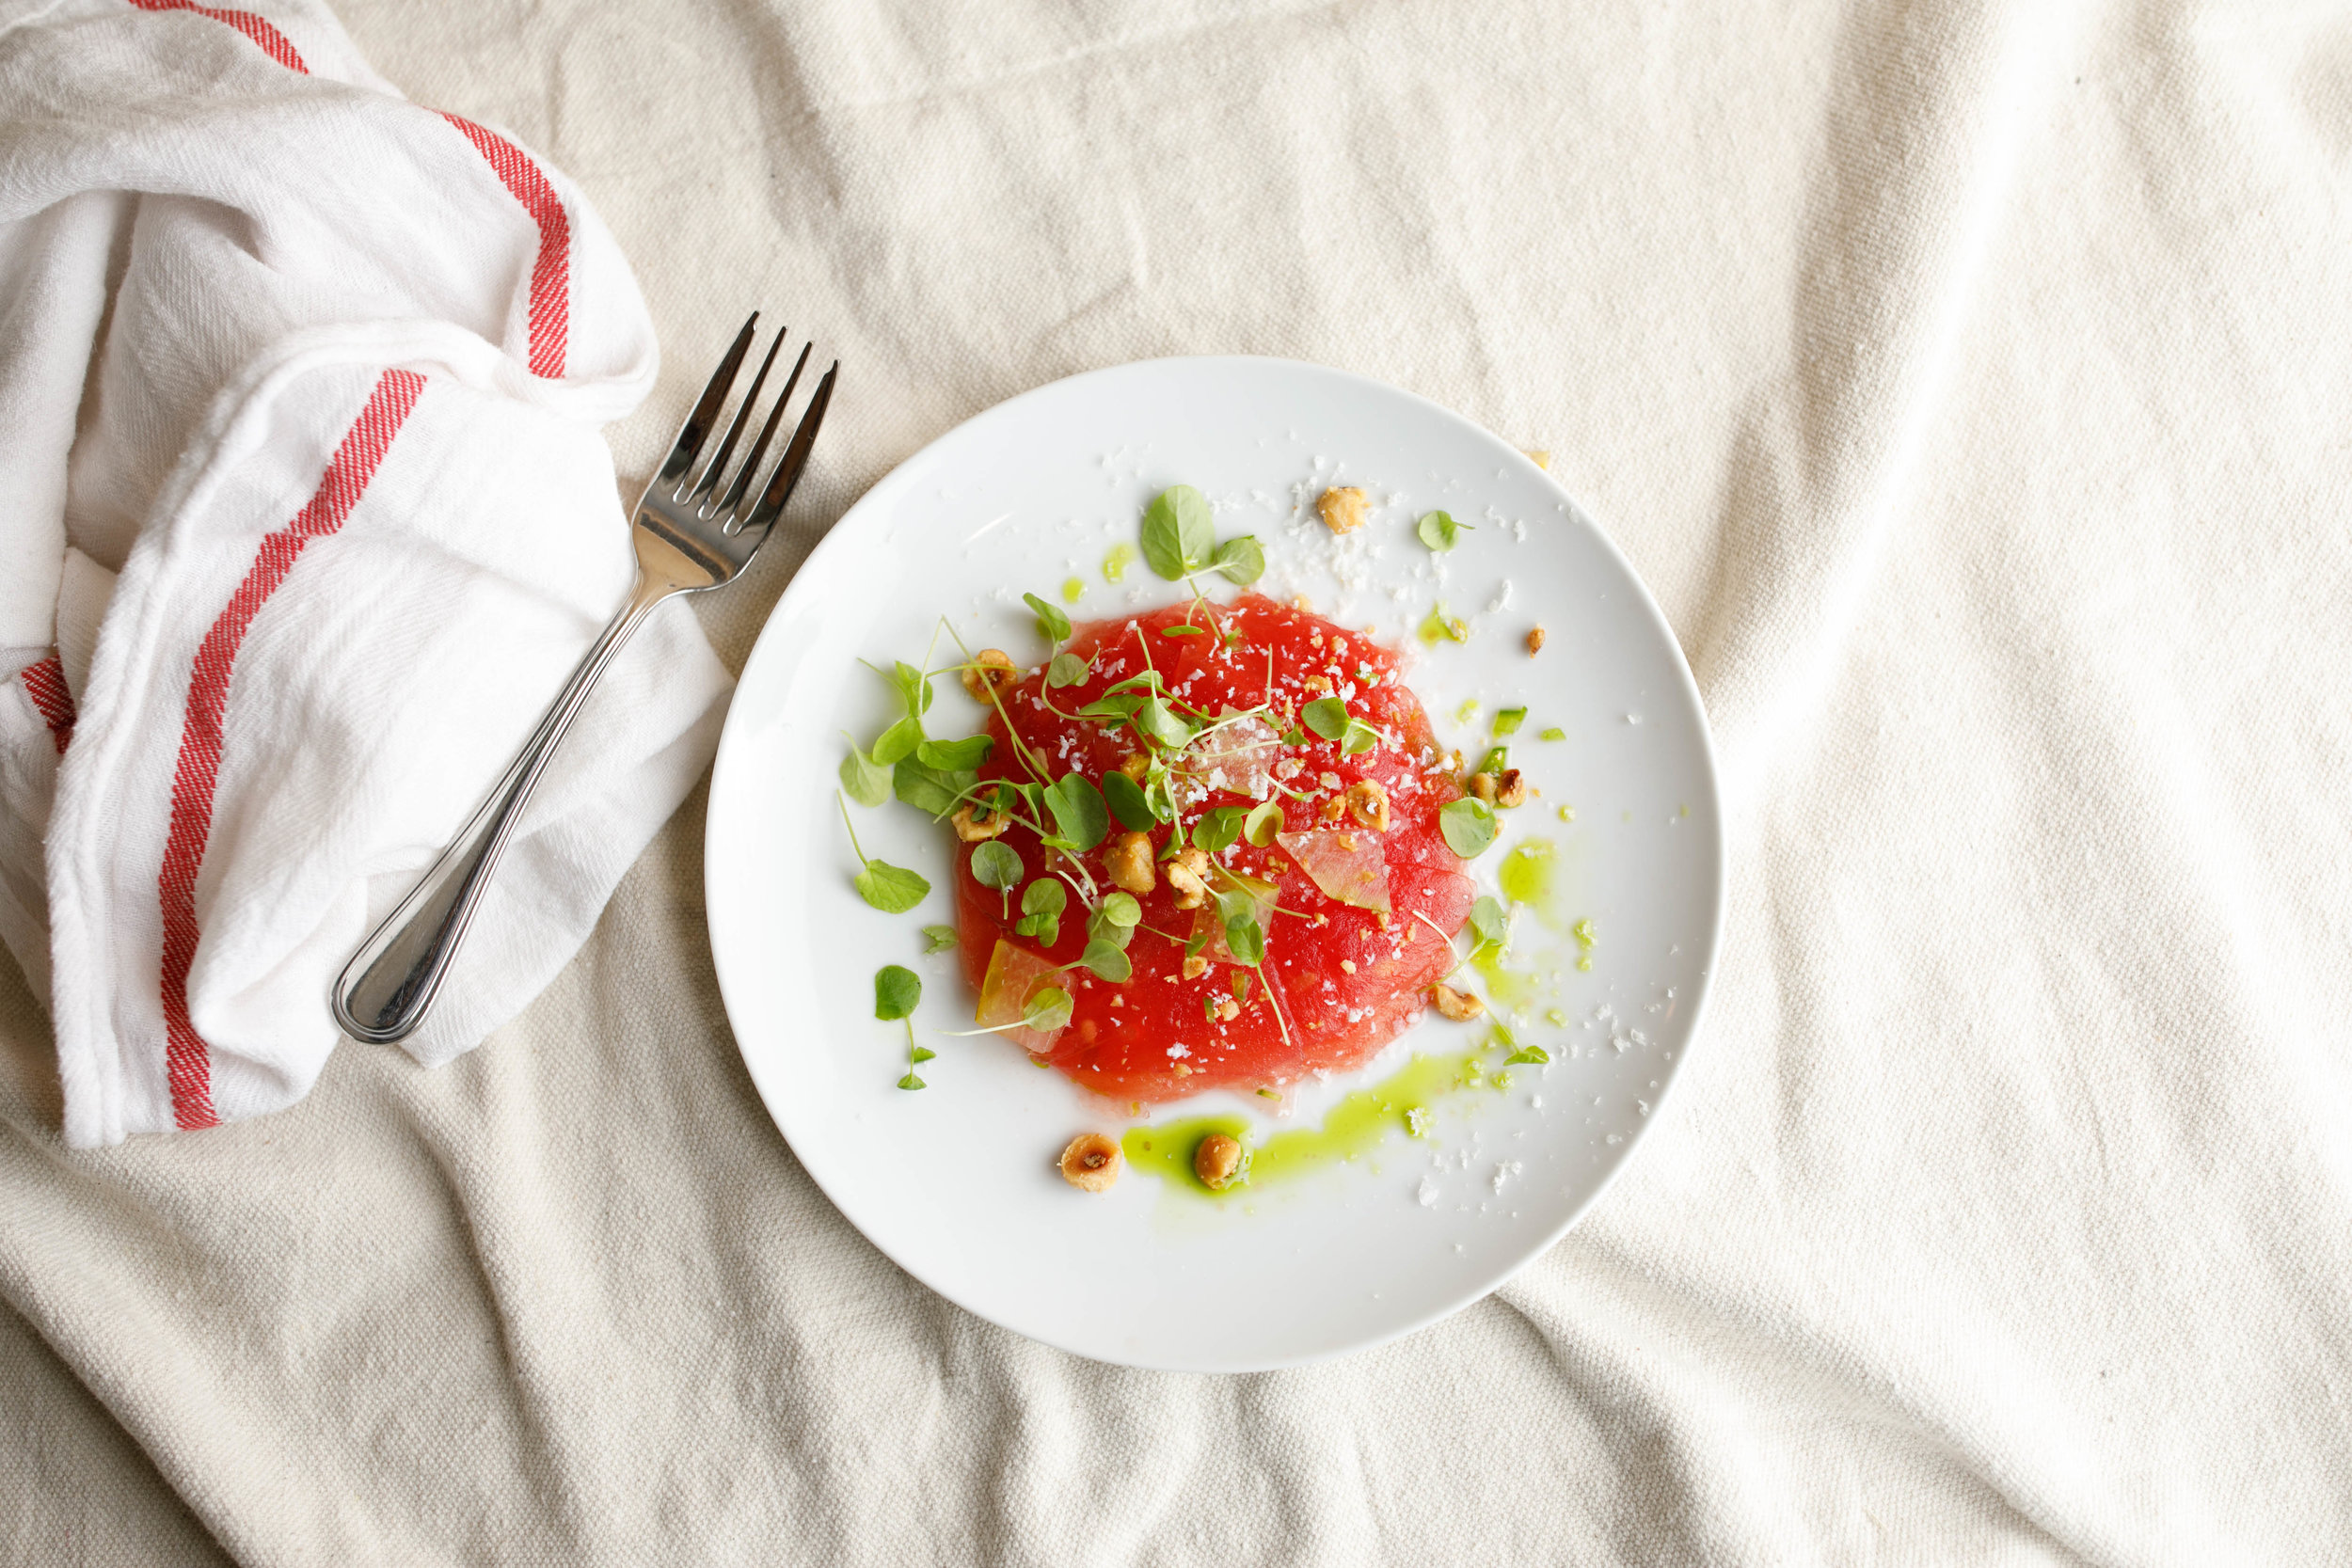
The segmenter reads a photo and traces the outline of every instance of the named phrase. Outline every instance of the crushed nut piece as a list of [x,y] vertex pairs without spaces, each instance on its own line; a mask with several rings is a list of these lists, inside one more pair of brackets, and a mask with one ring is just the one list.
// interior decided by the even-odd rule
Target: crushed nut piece
[[1512,768],[1503,772],[1496,782],[1492,803],[1503,808],[1514,808],[1524,804],[1529,795],[1529,789],[1523,779],[1519,769]]
[[1359,824],[1376,832],[1385,832],[1390,825],[1390,803],[1386,788],[1375,780],[1360,780],[1347,787],[1345,798],[1350,813]]
[[1117,837],[1105,854],[1104,863],[1109,879],[1119,887],[1138,896],[1150,894],[1156,884],[1152,847],[1149,834],[1138,832],[1131,832]]
[[1319,816],[1326,821],[1338,821],[1345,813],[1345,802],[1342,797],[1334,796],[1322,800],[1318,808]]
[[1218,1018],[1224,1022],[1230,1022],[1238,1017],[1240,1010],[1238,1002],[1230,997],[1223,1000],[1218,1006]]
[[1494,804],[1497,799],[1498,782],[1494,775],[1482,771],[1471,775],[1467,784],[1468,793],[1489,805]]
[[1326,770],[1318,774],[1318,782],[1322,787],[1328,789],[1340,788],[1342,781],[1337,773]]
[[1302,683],[1305,689],[1327,693],[1331,689],[1331,684],[1327,677],[1322,674],[1310,674]]
[[983,802],[973,800],[959,808],[951,818],[958,839],[962,842],[973,843],[993,839],[1002,834],[1009,825],[1009,815],[997,812]]
[[1182,968],[1183,977],[1187,980],[1199,978],[1206,973],[1209,966],[1206,957],[1197,954],[1186,956],[1183,961]]
[[1353,974],[1357,973],[1357,966],[1353,960],[1343,958],[1340,965],[1343,972],[1347,974]]
[[1177,892],[1176,907],[1181,910],[1199,909],[1207,901],[1208,888],[1205,879],[1209,864],[1206,853],[1195,847],[1184,849],[1168,868],[1167,876],[1169,885]]
[[1455,1022],[1465,1022],[1481,1016],[1486,1010],[1483,1000],[1473,994],[1458,991],[1442,982],[1438,982],[1432,986],[1433,1000],[1441,1016]]
[[1078,1135],[1067,1146],[1058,1162],[1061,1174],[1067,1181],[1084,1191],[1098,1193],[1109,1190],[1117,1180],[1122,1161],[1120,1145],[1106,1135],[1089,1132]]
[[1368,516],[1366,499],[1361,488],[1349,486],[1327,488],[1318,499],[1317,508],[1323,521],[1334,534],[1346,534],[1362,527]]
[[1545,628],[1539,625],[1530,629],[1525,640],[1527,651],[1532,657],[1543,648],[1546,639]]
[[1359,841],[1355,833],[1342,833],[1337,836],[1337,845],[1340,849],[1346,851],[1355,851],[1359,847]]
[[1000,649],[987,648],[976,655],[972,663],[961,670],[961,678],[967,692],[977,701],[986,704],[1018,681],[1017,670],[1009,655]]
[[1145,752],[1134,752],[1123,758],[1119,767],[1119,771],[1134,781],[1140,783],[1150,768],[1150,758]]
[[1195,1175],[1207,1186],[1214,1190],[1221,1190],[1232,1180],[1241,1166],[1243,1150],[1238,1141],[1228,1134],[1217,1132],[1207,1135],[1197,1148],[1194,1159]]
[[1192,1069],[1188,1065],[1180,1062],[1175,1064],[1172,1070],[1175,1076],[1180,1078],[1191,1076]]

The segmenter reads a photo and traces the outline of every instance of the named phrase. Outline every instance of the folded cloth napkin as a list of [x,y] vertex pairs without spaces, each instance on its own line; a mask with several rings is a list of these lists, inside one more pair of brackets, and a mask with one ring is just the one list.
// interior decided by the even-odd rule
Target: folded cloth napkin
[[[294,0],[227,10],[173,0],[0,0],[0,932],[54,1017],[70,1143],[104,1144],[141,1131],[199,1128],[285,1106],[306,1094],[337,1039],[327,990],[351,951],[455,832],[628,587],[633,561],[601,424],[632,409],[651,386],[657,356],[646,311],[618,247],[576,190],[511,137],[408,103],[373,74],[326,10]],[[689,612],[659,613],[608,675],[540,789],[434,1016],[407,1048],[427,1066],[453,1057],[521,1008],[581,944],[614,883],[708,763],[728,680]]]

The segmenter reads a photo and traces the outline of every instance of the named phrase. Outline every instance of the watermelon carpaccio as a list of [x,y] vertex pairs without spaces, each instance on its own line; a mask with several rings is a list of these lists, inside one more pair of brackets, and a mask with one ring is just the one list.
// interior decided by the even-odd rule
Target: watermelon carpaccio
[[[1142,922],[1127,950],[1134,974],[1117,986],[1072,967],[1086,946],[1085,911],[1073,896],[1051,947],[1015,933],[1021,889],[1007,895],[974,879],[969,844],[957,851],[961,946],[969,981],[982,993],[984,1024],[1020,1018],[1023,1001],[1044,984],[1062,986],[1073,1001],[1070,1024],[1054,1034],[1014,1027],[1009,1037],[1087,1089],[1122,1101],[1163,1101],[1218,1086],[1277,1089],[1308,1072],[1356,1068],[1415,1019],[1454,960],[1449,939],[1463,927],[1475,895],[1471,881],[1438,831],[1438,810],[1462,793],[1439,759],[1422,706],[1398,677],[1395,656],[1354,630],[1253,594],[1226,608],[1189,603],[1076,627],[1067,649],[1091,666],[1082,683],[1047,691],[1041,670],[1006,690],[987,727],[996,743],[981,777],[1024,778],[1004,718],[1057,779],[1071,770],[1099,782],[1147,746],[1132,727],[1067,718],[1150,663],[1174,698],[1210,717],[1275,705],[1274,723],[1226,725],[1188,747],[1176,794],[1183,826],[1215,807],[1283,800],[1284,839],[1263,848],[1239,839],[1217,863],[1277,888],[1276,909],[1262,911],[1266,953],[1257,974],[1236,966],[1210,906],[1184,911],[1160,856],[1174,828],[1152,829],[1156,885],[1140,898]],[[1343,697],[1351,715],[1390,736],[1354,757],[1294,723],[1299,708],[1323,696]],[[1390,824],[1376,833],[1344,811],[1347,786],[1367,779],[1386,789]],[[1021,855],[1025,886],[1057,858],[1017,822],[999,839]],[[1104,844],[1080,857],[1098,889],[1111,888],[1104,856],[1127,830],[1115,817]],[[1212,933],[1189,978],[1184,945],[1199,923]],[[1237,974],[1249,975],[1247,1004],[1232,1008]],[[1278,731],[1304,736],[1304,744],[1279,745]]]

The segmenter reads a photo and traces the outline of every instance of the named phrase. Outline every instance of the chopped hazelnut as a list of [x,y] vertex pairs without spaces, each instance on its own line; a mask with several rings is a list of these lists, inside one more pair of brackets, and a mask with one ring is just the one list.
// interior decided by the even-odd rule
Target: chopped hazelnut
[[975,700],[985,704],[1012,685],[1018,679],[1016,668],[1009,656],[1000,649],[990,648],[979,651],[970,665],[963,668],[961,677],[966,690]]
[[1302,683],[1305,689],[1327,693],[1331,689],[1331,684],[1327,677],[1320,673],[1308,675]]
[[1357,964],[1351,959],[1343,958],[1339,964],[1343,974],[1357,974]]
[[1468,793],[1489,805],[1496,803],[1499,783],[1493,774],[1482,771],[1471,775],[1468,782]]
[[1505,770],[1495,783],[1492,803],[1504,808],[1514,808],[1524,804],[1530,792],[1518,768]]
[[1432,987],[1433,1000],[1441,1016],[1455,1022],[1465,1022],[1481,1016],[1486,1010],[1484,1001],[1473,994],[1458,991],[1442,982],[1438,982]]
[[1140,752],[1128,754],[1120,763],[1118,770],[1133,781],[1140,783],[1149,769],[1150,758],[1146,753]]
[[1208,895],[1206,878],[1209,863],[1205,852],[1195,847],[1184,849],[1168,867],[1167,875],[1169,885],[1176,893],[1176,907],[1181,910],[1199,909],[1205,903]]
[[1240,1169],[1243,1154],[1242,1147],[1237,1140],[1225,1133],[1210,1133],[1197,1147],[1194,1161],[1195,1175],[1207,1186],[1219,1191],[1232,1181]]
[[1337,836],[1336,844],[1339,848],[1345,851],[1355,851],[1359,847],[1359,841],[1355,833],[1343,832]]
[[1230,1022],[1239,1016],[1240,1006],[1237,1001],[1232,998],[1227,998],[1220,1002],[1217,1011],[1220,1021]]
[[951,820],[959,841],[976,843],[994,838],[1002,834],[1009,824],[1009,816],[995,811],[983,802],[976,800],[965,803],[954,813]]
[[1149,834],[1139,832],[1131,832],[1118,836],[1105,854],[1105,868],[1111,881],[1119,887],[1138,896],[1150,894],[1156,884],[1152,847]]
[[1365,495],[1359,487],[1348,486],[1328,488],[1319,498],[1317,505],[1322,520],[1334,534],[1345,534],[1359,529],[1367,520],[1368,512]]
[[1174,1065],[1172,1070],[1175,1076],[1182,1078],[1191,1076],[1192,1069],[1186,1064],[1180,1062]]
[[1377,832],[1385,832],[1390,825],[1390,805],[1387,791],[1383,785],[1373,780],[1360,780],[1347,787],[1345,798],[1350,813],[1359,824]]
[[1059,1160],[1059,1170],[1066,1180],[1084,1191],[1098,1193],[1109,1190],[1117,1180],[1123,1157],[1118,1143],[1104,1134],[1089,1132],[1078,1135],[1066,1147]]
[[1526,636],[1525,641],[1528,652],[1531,657],[1540,651],[1546,641],[1546,634],[1544,626],[1536,626],[1530,629]]
[[1183,977],[1187,980],[1199,978],[1206,973],[1209,966],[1206,958],[1198,954],[1185,956],[1183,961],[1182,970]]
[[1334,796],[1322,800],[1318,808],[1319,816],[1326,821],[1337,821],[1345,814],[1345,802],[1342,797]]

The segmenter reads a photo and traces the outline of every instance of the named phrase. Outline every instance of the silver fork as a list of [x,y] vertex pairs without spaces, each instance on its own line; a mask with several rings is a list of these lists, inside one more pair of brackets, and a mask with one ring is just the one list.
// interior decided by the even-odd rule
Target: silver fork
[[729,462],[787,334],[778,332],[709,462],[695,467],[755,338],[755,311],[711,376],[661,467],[638,501],[632,532],[639,571],[629,598],[594,642],[514,762],[417,886],[361,945],[335,983],[331,1006],[339,1026],[355,1038],[384,1042],[402,1040],[420,1025],[432,1005],[543,768],[612,658],[658,604],[672,595],[721,587],[741,573],[771,532],[804,467],[834,387],[837,360],[820,378],[774,470],[755,494],[750,489],[814,346],[803,345],[748,455],[729,479]]

